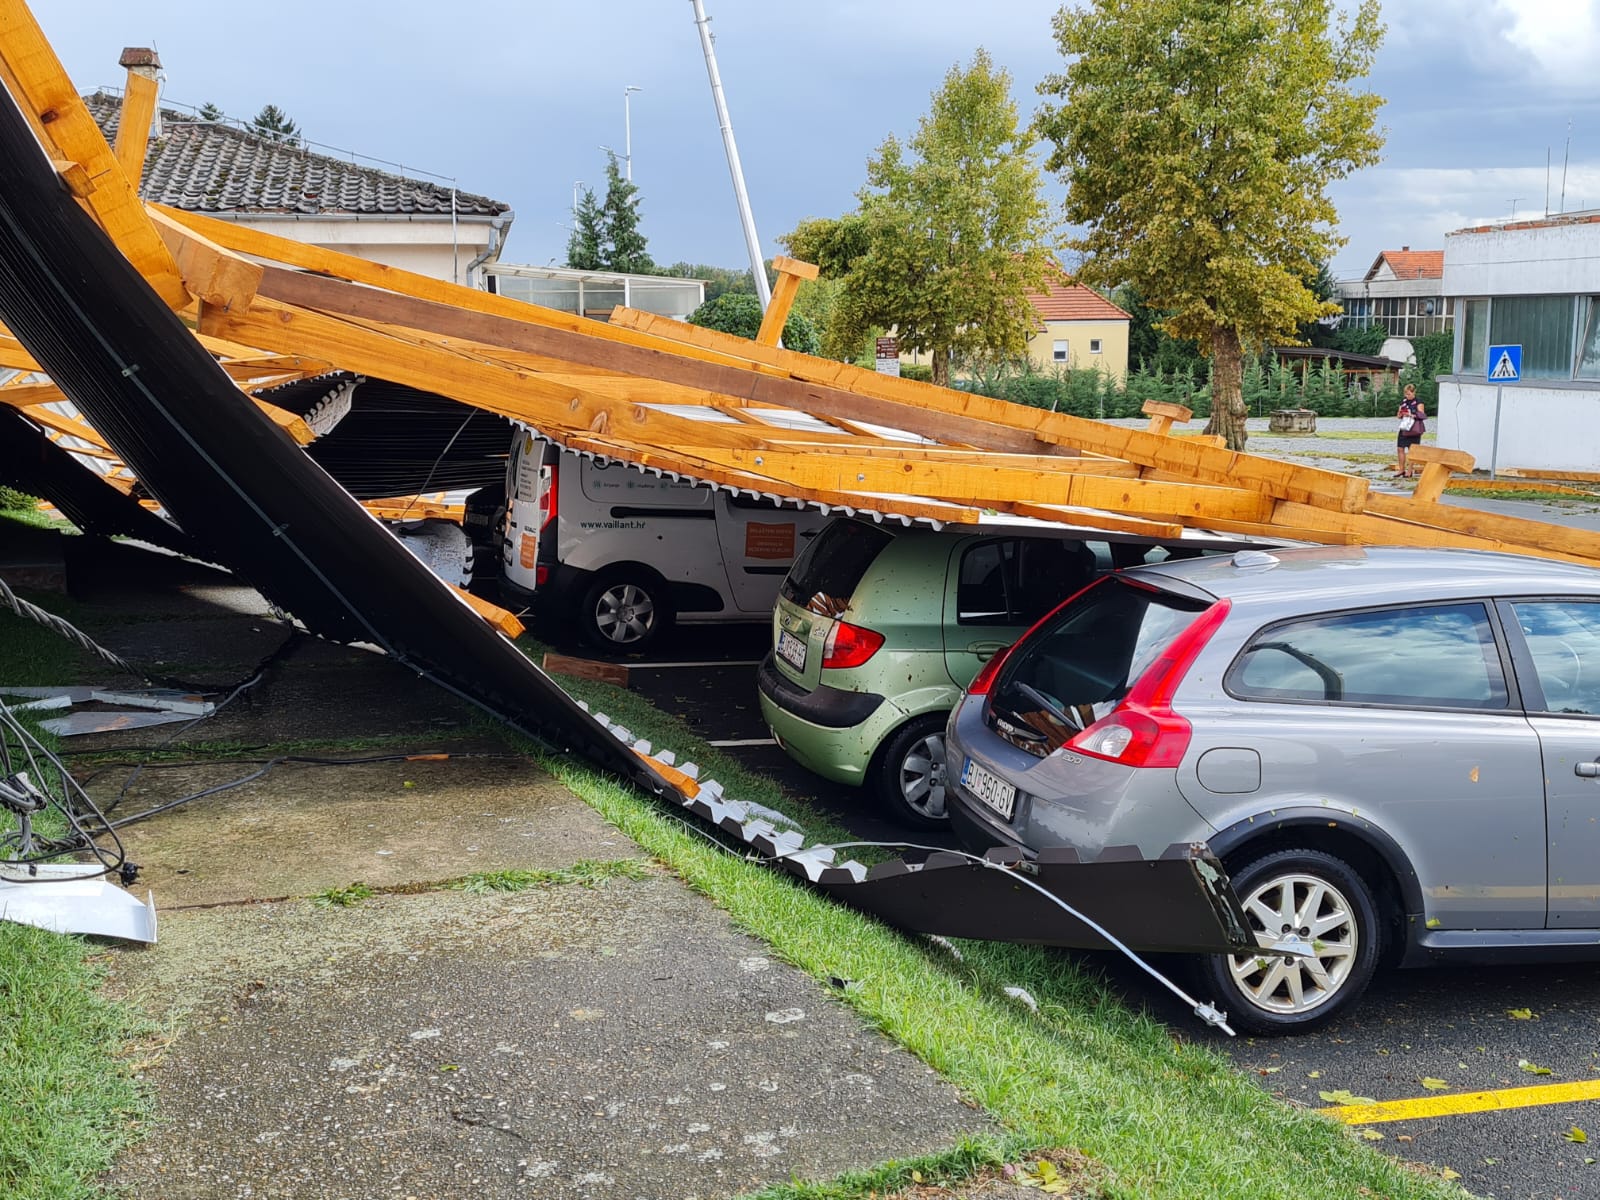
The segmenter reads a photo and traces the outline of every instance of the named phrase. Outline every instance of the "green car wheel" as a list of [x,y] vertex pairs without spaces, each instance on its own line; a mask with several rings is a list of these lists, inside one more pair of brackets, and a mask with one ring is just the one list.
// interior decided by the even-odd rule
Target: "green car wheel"
[[938,713],[923,716],[905,724],[884,744],[876,767],[874,785],[880,800],[893,818],[905,824],[921,828],[941,828],[948,825],[945,784],[946,772],[944,736],[947,714]]

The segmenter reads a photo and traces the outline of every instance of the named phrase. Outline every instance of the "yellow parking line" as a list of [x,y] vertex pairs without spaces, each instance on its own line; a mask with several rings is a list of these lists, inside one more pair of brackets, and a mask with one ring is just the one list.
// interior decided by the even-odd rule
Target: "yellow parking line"
[[1317,1110],[1337,1121],[1351,1125],[1361,1125],[1600,1099],[1600,1079],[1577,1082],[1431,1096],[1367,1104],[1335,1106]]

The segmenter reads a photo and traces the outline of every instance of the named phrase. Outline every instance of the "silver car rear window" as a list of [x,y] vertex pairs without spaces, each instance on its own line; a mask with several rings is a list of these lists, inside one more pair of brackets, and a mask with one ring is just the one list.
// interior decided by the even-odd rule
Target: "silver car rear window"
[[1047,744],[1056,744],[1108,714],[1169,645],[1209,606],[1209,600],[1173,594],[1111,577],[1088,589],[1018,645],[1002,669],[991,695],[991,711],[1004,715],[1012,724],[1033,731]]

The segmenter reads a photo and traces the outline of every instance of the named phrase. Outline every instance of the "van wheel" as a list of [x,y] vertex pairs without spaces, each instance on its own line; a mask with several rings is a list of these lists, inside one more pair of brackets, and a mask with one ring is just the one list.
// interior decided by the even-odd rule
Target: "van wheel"
[[1232,879],[1252,929],[1264,944],[1282,939],[1302,940],[1312,952],[1306,956],[1256,954],[1210,956],[1202,960],[1201,977],[1219,992],[1219,1002],[1238,1026],[1253,1033],[1286,1034],[1310,1031],[1346,1012],[1356,1002],[1372,978],[1382,948],[1380,926],[1373,894],[1361,875],[1343,861],[1320,850],[1292,849],[1273,852],[1246,863]]
[[945,714],[931,714],[916,719],[901,727],[884,745],[880,752],[874,778],[874,788],[880,801],[894,819],[905,825],[920,828],[942,828],[949,824],[946,805]]
[[614,651],[639,652],[650,646],[673,621],[665,585],[659,577],[641,570],[624,570],[603,571],[587,589],[580,604],[579,620],[583,637],[596,647]]

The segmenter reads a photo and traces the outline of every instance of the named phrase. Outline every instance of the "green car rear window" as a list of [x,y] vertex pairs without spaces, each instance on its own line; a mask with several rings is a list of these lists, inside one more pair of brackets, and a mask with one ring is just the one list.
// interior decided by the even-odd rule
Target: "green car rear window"
[[794,603],[826,615],[836,615],[847,606],[855,588],[879,553],[892,539],[890,534],[878,527],[854,520],[837,520],[826,526],[796,560],[782,586],[782,596]]

